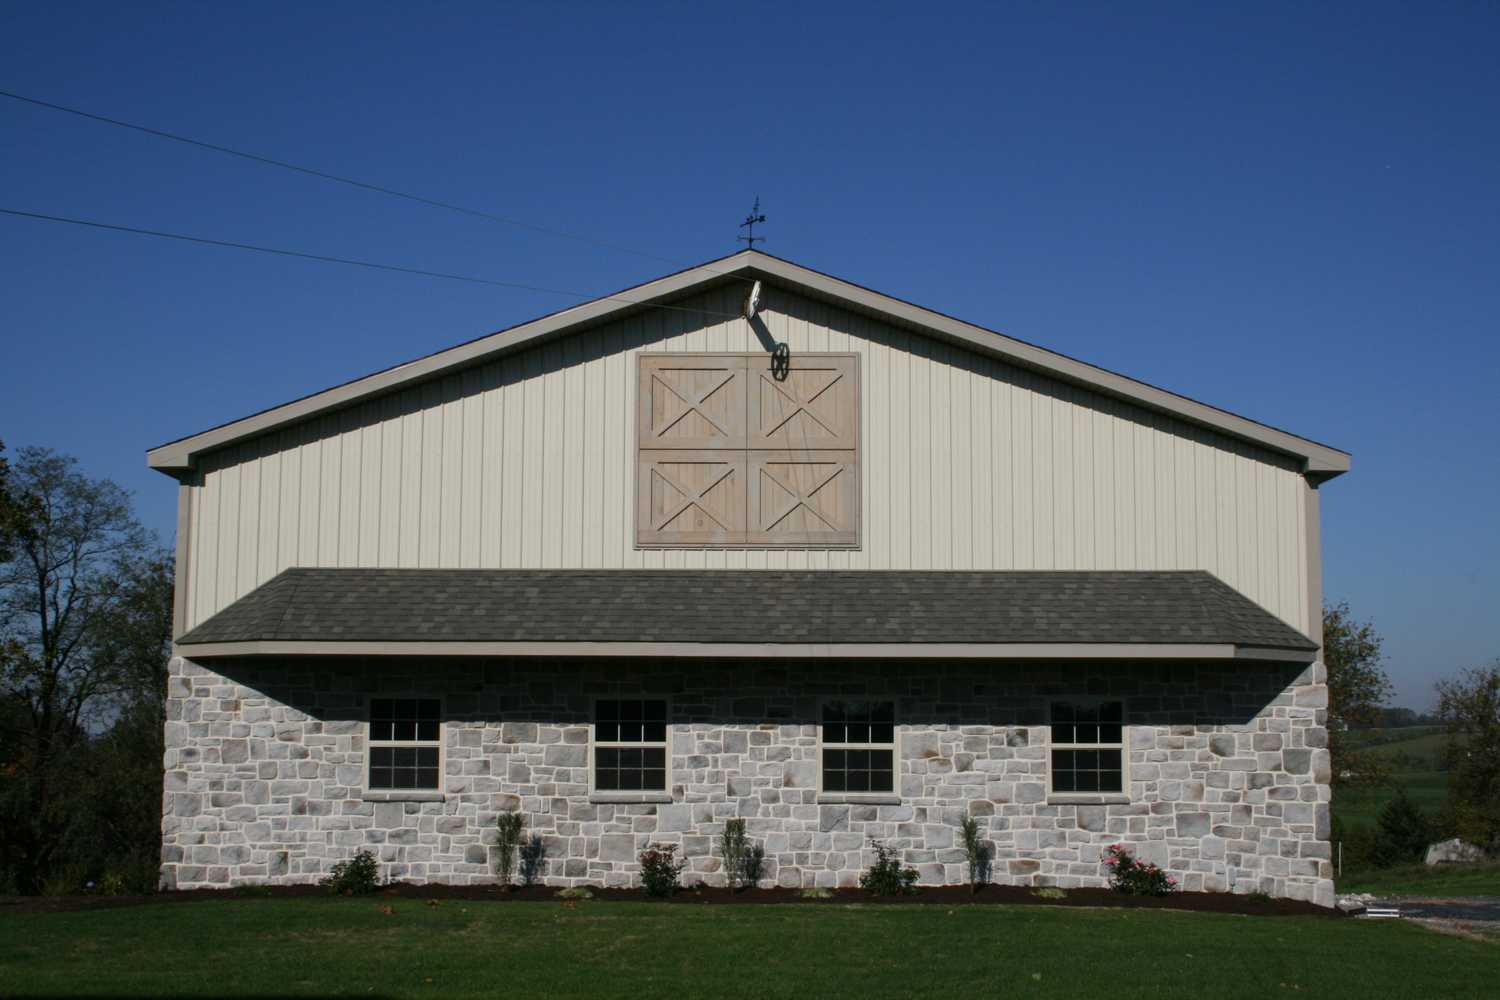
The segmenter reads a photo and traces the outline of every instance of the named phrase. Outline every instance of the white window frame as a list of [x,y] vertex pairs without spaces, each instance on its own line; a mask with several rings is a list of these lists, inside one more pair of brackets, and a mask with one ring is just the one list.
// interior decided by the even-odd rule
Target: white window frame
[[[1062,696],[1049,696],[1047,704],[1046,752],[1047,798],[1048,802],[1084,804],[1109,804],[1129,802],[1131,782],[1130,763],[1130,713],[1128,699],[1122,697],[1102,696]],[[1117,792],[1059,792],[1054,789],[1053,751],[1058,749],[1077,750],[1119,750],[1121,754],[1121,790]],[[1053,707],[1056,702],[1065,702],[1078,707],[1090,708],[1112,703],[1119,703],[1121,707],[1121,738],[1119,743],[1054,743],[1052,739]]]
[[[422,692],[408,692],[397,694],[369,695],[365,697],[363,788],[360,798],[370,801],[439,801],[444,798],[446,786],[446,738],[447,718],[446,701],[443,696]],[[373,758],[372,749],[378,747],[393,747],[400,748],[434,746],[438,748],[438,783],[436,788],[390,789],[375,789],[370,787],[370,774]],[[371,736],[371,710],[375,700],[418,700],[438,702],[438,739],[434,741],[414,740],[374,740]]]
[[[673,703],[669,696],[657,695],[621,694],[597,696],[591,699],[588,725],[589,739],[586,764],[588,775],[587,780],[589,801],[605,803],[670,803],[674,801],[672,790],[673,784],[672,752],[671,745],[673,733]],[[660,790],[601,790],[596,787],[595,757],[597,749],[640,749],[658,747],[664,748],[664,788]],[[597,738],[598,702],[603,701],[662,701],[665,706],[665,729],[663,741],[602,741]]]
[[[903,728],[897,718],[898,699],[894,697],[853,698],[849,697],[829,697],[819,700],[817,719],[816,795],[818,803],[841,804],[900,804],[901,798]],[[841,750],[890,750],[892,754],[892,790],[884,792],[827,791],[824,786],[824,753],[826,749]],[[893,737],[891,743],[828,743],[823,738],[823,715],[826,707],[833,704],[842,704],[858,700],[877,702],[891,701],[893,712]]]

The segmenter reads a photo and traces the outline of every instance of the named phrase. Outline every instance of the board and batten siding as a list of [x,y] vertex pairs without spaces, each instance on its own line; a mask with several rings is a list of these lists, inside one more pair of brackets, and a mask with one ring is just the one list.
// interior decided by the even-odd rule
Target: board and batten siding
[[[706,312],[650,310],[204,455],[187,490],[183,628],[191,628],[287,567],[990,569],[1206,569],[1299,629],[1310,632],[1307,486],[1291,458],[774,287],[766,288],[754,328],[739,315],[743,293],[737,286],[709,291],[677,304]],[[763,350],[766,335],[798,352],[853,352],[859,355],[862,541],[856,550],[640,550],[634,545],[636,354],[642,351],[742,352]]]

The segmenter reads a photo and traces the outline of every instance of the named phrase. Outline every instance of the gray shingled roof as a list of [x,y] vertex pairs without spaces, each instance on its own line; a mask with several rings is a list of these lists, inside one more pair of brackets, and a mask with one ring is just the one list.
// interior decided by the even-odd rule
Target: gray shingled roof
[[1306,651],[1317,648],[1307,638],[1206,571],[1013,571],[1007,572],[847,571],[446,570],[297,568],[285,571],[179,638],[181,645],[254,641],[765,643],[1207,643]]

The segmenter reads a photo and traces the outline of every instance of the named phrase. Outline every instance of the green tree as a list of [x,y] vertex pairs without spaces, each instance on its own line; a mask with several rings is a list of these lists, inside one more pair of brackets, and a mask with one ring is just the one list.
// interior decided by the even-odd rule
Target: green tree
[[77,763],[88,758],[95,735],[108,731],[143,694],[145,661],[136,656],[149,627],[124,627],[152,602],[142,594],[141,580],[156,579],[151,567],[165,564],[166,554],[136,520],[127,493],[111,481],[90,479],[77,470],[75,460],[39,447],[21,449],[6,475],[12,509],[26,512],[22,523],[9,533],[9,558],[0,564],[0,698],[7,704],[0,741],[0,861],[9,880],[23,893],[39,893],[61,864],[81,785]]
[[1371,622],[1356,622],[1346,602],[1324,607],[1323,636],[1323,659],[1327,671],[1329,744],[1334,785],[1381,783],[1389,778],[1389,769],[1378,755],[1356,748],[1351,738],[1352,730],[1377,726],[1383,717],[1383,706],[1392,694],[1392,686],[1382,666],[1382,640]]
[[1456,677],[1438,683],[1439,704],[1438,713],[1444,724],[1448,738],[1446,747],[1449,781],[1447,811],[1449,821],[1462,839],[1493,849],[1500,848],[1500,659],[1487,667],[1466,669]]
[[1401,790],[1382,810],[1378,817],[1374,846],[1374,862],[1379,868],[1412,863],[1421,859],[1431,839],[1431,827],[1429,821]]

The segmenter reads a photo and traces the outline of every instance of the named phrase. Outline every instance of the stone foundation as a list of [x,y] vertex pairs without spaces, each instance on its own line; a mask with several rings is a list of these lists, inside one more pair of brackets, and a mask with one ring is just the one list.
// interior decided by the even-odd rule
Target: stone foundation
[[[925,884],[960,883],[967,875],[957,825],[965,814],[978,818],[993,850],[993,879],[1003,884],[1105,886],[1102,849],[1118,841],[1172,873],[1186,890],[1259,892],[1333,905],[1323,669],[1248,662],[1219,665],[871,663],[264,659],[200,664],[178,656],[171,663],[163,812],[163,884],[179,888],[314,882],[361,847],[376,852],[385,879],[473,884],[494,881],[494,819],[500,811],[520,809],[547,844],[546,882],[555,885],[633,885],[637,880],[636,854],[650,842],[676,843],[689,862],[683,880],[723,884],[715,843],[725,818],[741,817],[766,850],[766,885],[851,886],[871,859],[870,837],[895,845]],[[670,699],[670,804],[589,801],[588,747],[593,699],[642,696]],[[1048,703],[1072,696],[1122,697],[1128,714],[1129,802],[1106,804],[1048,801]],[[819,801],[817,712],[822,698],[893,698],[898,709],[898,801],[883,805]],[[365,713],[368,697],[443,697],[444,787],[442,795],[376,802],[365,790]]]

